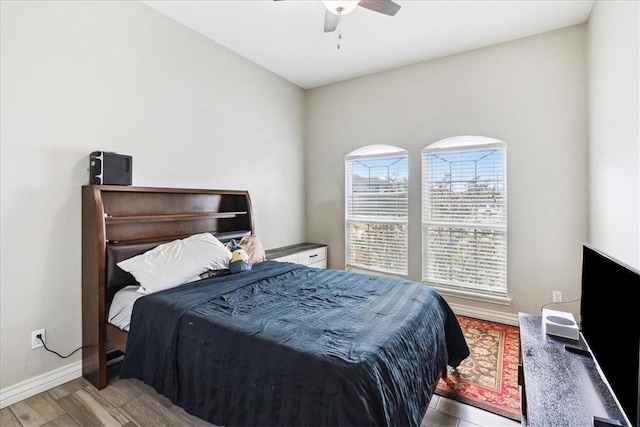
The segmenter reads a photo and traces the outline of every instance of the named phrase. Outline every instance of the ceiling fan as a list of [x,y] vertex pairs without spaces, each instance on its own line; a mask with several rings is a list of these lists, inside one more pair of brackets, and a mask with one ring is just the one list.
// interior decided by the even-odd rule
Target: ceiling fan
[[[399,10],[401,6],[391,0],[353,0],[349,1],[323,0],[322,2],[326,8],[324,24],[324,32],[331,32],[335,31],[340,21],[341,16],[348,14],[358,6],[380,13],[391,16],[394,16]],[[274,0],[278,1],[282,0]]]

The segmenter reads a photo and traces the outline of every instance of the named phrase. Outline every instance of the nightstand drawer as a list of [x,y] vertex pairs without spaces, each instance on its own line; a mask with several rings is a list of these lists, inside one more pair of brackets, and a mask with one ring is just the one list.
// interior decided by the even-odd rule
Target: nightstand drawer
[[270,260],[295,263],[318,268],[327,268],[327,246],[322,244],[310,243],[301,243],[288,246],[266,250],[266,258]]
[[321,262],[322,261],[326,261],[326,247],[322,247],[301,252],[297,255],[299,255],[298,263],[305,265],[308,265]]
[[299,254],[292,254],[290,255],[289,255],[273,259],[273,260],[281,262],[285,262],[298,263],[299,259]]
[[326,269],[327,267],[327,261],[326,259],[324,260],[313,263],[307,265],[308,267],[321,268]]

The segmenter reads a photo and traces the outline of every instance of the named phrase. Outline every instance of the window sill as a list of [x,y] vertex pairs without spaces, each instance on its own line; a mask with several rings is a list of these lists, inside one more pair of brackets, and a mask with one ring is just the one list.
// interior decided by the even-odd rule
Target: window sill
[[506,296],[498,296],[475,293],[447,288],[429,285],[439,293],[444,296],[448,296],[470,300],[491,303],[495,304],[500,305],[510,306],[512,301],[510,297]]
[[347,265],[345,268],[346,271],[359,273],[373,275],[388,277],[393,278],[407,279],[409,275],[396,274],[388,272],[384,272],[375,270],[371,270]]

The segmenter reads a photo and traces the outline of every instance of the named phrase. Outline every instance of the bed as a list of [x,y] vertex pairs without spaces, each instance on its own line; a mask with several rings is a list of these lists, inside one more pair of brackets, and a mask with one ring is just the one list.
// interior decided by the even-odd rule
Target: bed
[[90,347],[83,355],[83,375],[98,388],[106,387],[110,351],[123,355],[120,378],[139,378],[188,412],[217,425],[371,425],[382,426],[419,425],[438,381],[448,365],[455,367],[470,354],[457,320],[447,303],[432,289],[416,282],[273,261],[258,262],[249,271],[198,280],[135,298],[130,311],[129,332],[106,321],[114,298],[136,283],[134,278],[117,266],[122,261],[147,252],[165,243],[208,232],[221,242],[255,234],[249,193],[240,191],[101,186],[87,186],[83,188],[83,342]]

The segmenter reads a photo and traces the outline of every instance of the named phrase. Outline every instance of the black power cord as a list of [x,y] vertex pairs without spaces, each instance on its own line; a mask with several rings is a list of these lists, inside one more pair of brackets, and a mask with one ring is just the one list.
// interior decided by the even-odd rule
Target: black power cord
[[552,302],[547,303],[542,305],[540,309],[540,312],[542,312],[542,308],[543,310],[546,306],[558,304],[565,304],[580,301],[581,299],[582,298],[578,298],[576,299],[570,300],[568,301]]
[[48,348],[46,344],[42,338],[42,334],[37,334],[36,337],[42,344],[46,350],[55,354],[61,358],[67,358],[83,348],[89,347],[87,346],[82,346],[78,348],[66,356],[63,356],[57,352]]

